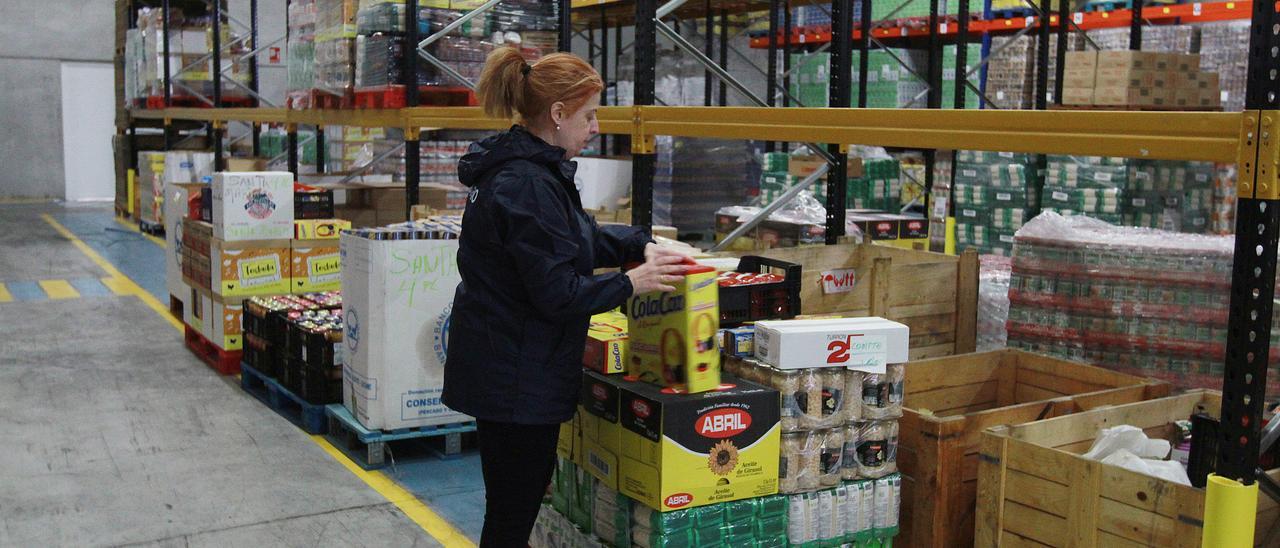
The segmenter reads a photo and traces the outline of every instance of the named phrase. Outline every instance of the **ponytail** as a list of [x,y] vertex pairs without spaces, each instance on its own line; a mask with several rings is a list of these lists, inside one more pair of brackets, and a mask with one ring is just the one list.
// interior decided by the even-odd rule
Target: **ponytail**
[[544,57],[532,65],[528,64],[516,48],[502,47],[489,53],[475,92],[486,115],[506,119],[517,118],[525,124],[548,112],[555,102],[564,102],[567,109],[574,112],[591,96],[599,94],[603,89],[603,81],[592,66],[577,56],[567,53],[556,53]]

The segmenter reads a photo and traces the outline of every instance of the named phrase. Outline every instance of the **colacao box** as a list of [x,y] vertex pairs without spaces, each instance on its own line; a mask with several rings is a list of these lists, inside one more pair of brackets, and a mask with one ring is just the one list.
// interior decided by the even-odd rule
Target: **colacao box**
[[720,330],[720,346],[723,353],[730,356],[745,357],[754,355],[754,338],[755,330],[753,326],[743,326],[734,328],[724,329]]
[[628,350],[628,320],[626,315],[616,311],[610,311],[593,316],[590,321],[583,357],[583,364],[586,368],[607,374],[624,373],[626,369]]
[[350,221],[338,219],[307,219],[294,221],[294,239],[301,240],[326,239],[338,239],[339,235],[342,230],[350,229],[352,226]]
[[876,317],[809,320],[777,320],[757,322],[755,339],[756,357],[763,362],[779,369],[789,369],[823,367],[843,367],[873,373],[883,373],[887,363],[905,363],[908,359],[909,329],[906,325]]
[[670,293],[648,293],[632,297],[627,304],[630,347],[628,375],[643,381],[692,393],[703,392],[717,388],[720,384],[720,358],[715,339],[719,326],[717,273],[713,267],[691,264],[681,280],[673,284],[675,291]]
[[292,241],[290,274],[294,292],[332,291],[341,289],[341,259],[337,240],[327,239],[325,240],[296,240]]
[[441,399],[452,303],[460,277],[456,262],[458,240],[373,240],[345,233],[340,238],[343,265],[341,273],[348,359],[343,368],[343,402],[362,425],[370,429],[395,429],[463,422],[471,419],[443,405]]
[[726,374],[726,389],[694,394],[678,394],[644,383],[623,381],[621,406],[622,448],[620,463],[619,491],[654,509],[662,512],[775,494],[778,486],[779,458],[779,393]]
[[571,420],[560,425],[560,430],[557,442],[557,455],[561,458],[577,464],[580,459],[582,434],[580,421],[582,413],[582,409],[580,405]]
[[210,242],[211,288],[213,293],[225,297],[277,294],[290,293],[291,279],[290,261],[291,257],[291,242],[287,240],[271,240],[228,242],[215,238]]
[[294,235],[293,175],[288,172],[221,172],[214,174],[212,187],[214,236],[225,241],[292,239]]

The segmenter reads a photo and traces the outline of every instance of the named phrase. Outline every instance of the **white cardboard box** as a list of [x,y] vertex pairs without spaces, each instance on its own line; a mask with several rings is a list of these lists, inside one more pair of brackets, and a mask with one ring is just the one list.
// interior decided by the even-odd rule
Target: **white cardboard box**
[[755,342],[755,354],[761,361],[779,369],[790,369],[824,367],[842,367],[872,373],[883,373],[887,363],[904,363],[908,360],[909,340],[909,329],[906,325],[876,317],[865,318],[761,321],[756,323]]
[[456,263],[458,240],[423,240],[377,241],[343,234],[340,239],[347,362],[344,366],[343,403],[353,415],[368,429],[390,429],[437,425],[472,420],[441,403],[449,318],[456,287],[460,281]]
[[606,158],[576,158],[577,170],[575,174],[575,185],[578,187],[583,207],[587,209],[598,209],[617,210],[619,200],[628,196],[631,188],[631,161]]
[[166,281],[170,296],[175,297],[184,304],[184,311],[190,307],[190,287],[183,281],[181,260],[182,252],[182,222],[186,215],[192,188],[199,188],[194,185],[176,184],[170,183],[165,185],[163,211],[166,245],[165,251]]
[[294,232],[293,174],[287,172],[221,172],[214,175],[212,188],[214,236],[225,241],[292,239]]

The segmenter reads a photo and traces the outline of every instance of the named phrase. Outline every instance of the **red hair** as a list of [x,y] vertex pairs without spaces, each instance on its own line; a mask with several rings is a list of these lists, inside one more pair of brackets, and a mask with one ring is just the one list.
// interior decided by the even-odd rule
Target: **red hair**
[[546,114],[555,102],[563,102],[569,112],[576,111],[592,96],[600,93],[604,87],[603,82],[596,70],[584,60],[570,53],[556,53],[545,56],[530,66],[516,48],[503,47],[494,50],[488,56],[477,86],[477,95],[485,113],[490,116],[506,118],[516,117],[526,123]]

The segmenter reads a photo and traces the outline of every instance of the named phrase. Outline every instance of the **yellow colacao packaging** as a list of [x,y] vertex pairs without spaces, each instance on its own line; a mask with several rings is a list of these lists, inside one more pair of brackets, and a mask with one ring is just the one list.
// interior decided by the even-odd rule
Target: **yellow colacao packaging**
[[714,268],[691,264],[678,283],[672,284],[676,291],[668,293],[657,292],[642,294],[631,298],[627,305],[630,345],[630,360],[627,374],[642,381],[679,391],[694,393],[715,390],[720,384],[720,356],[716,341],[719,322],[717,273]]

